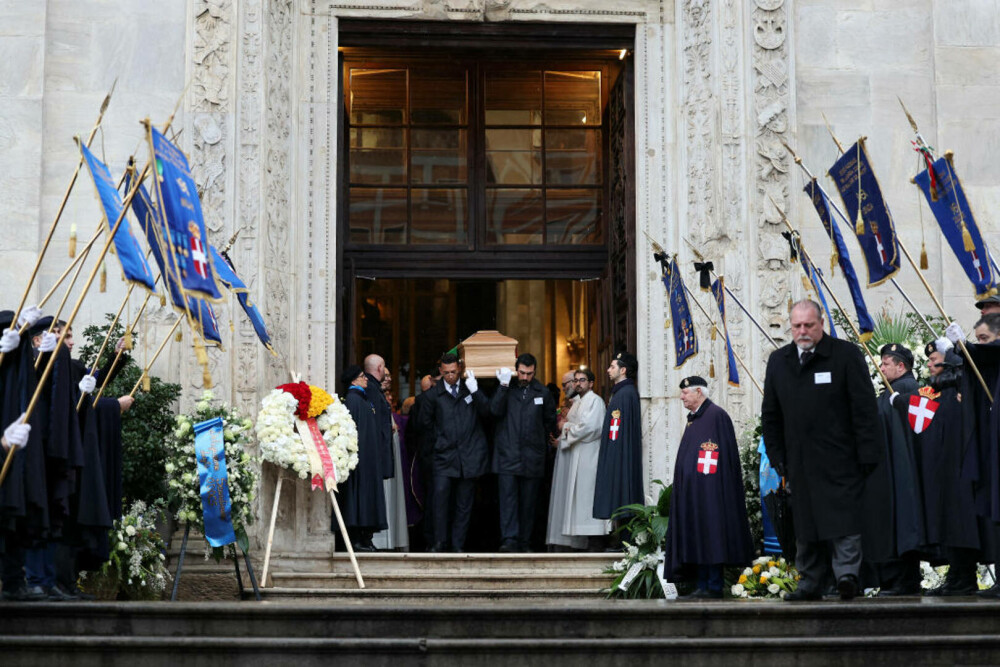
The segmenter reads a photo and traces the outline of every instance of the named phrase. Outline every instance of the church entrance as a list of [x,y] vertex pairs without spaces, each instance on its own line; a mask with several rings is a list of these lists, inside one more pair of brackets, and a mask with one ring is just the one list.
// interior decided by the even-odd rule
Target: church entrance
[[[536,355],[540,381],[558,385],[563,372],[582,367],[593,368],[603,395],[606,369],[616,349],[635,346],[633,92],[630,50],[634,42],[634,26],[527,24],[448,24],[341,20],[339,37],[343,112],[339,130],[338,199],[338,369],[376,352],[386,360],[397,406],[420,391],[421,376],[434,373],[439,356],[479,330],[496,330],[519,341],[518,350]],[[479,537],[474,524],[469,541],[470,550],[494,549],[497,521],[487,519]],[[477,518],[494,514],[495,490],[480,488]]]

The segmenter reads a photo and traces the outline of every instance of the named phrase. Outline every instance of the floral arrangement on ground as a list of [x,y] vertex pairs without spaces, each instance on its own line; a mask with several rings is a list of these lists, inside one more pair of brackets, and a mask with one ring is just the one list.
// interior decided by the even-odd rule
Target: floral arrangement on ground
[[[631,536],[631,542],[623,540],[624,556],[603,572],[616,575],[607,593],[609,598],[661,598],[665,595],[656,570],[664,560],[663,545],[667,531],[672,486],[666,486],[659,480],[654,480],[661,488],[657,503],[646,505],[635,504],[624,506],[615,511],[614,519],[629,519],[619,530],[620,534]],[[625,590],[619,588],[631,569],[641,563],[639,571],[625,586]]]
[[256,432],[263,460],[293,471],[302,479],[307,479],[311,473],[316,473],[310,460],[310,452],[306,444],[296,431],[296,419],[304,420],[314,418],[326,444],[335,470],[337,483],[343,482],[358,464],[358,435],[356,426],[344,403],[335,395],[331,395],[321,388],[302,382],[279,385],[262,400],[256,424]]
[[146,503],[140,500],[134,502],[121,519],[115,521],[109,533],[110,553],[109,559],[97,572],[81,573],[80,588],[103,599],[156,600],[160,598],[170,578],[165,565],[164,542],[155,528],[155,521],[160,510],[147,508]]
[[730,586],[730,593],[732,597],[737,598],[775,599],[784,597],[795,590],[800,576],[792,564],[782,557],[763,556],[754,560],[750,566],[743,569],[738,576],[737,581]]
[[[175,427],[167,441],[167,460],[165,467],[169,479],[167,502],[177,521],[186,523],[190,528],[204,533],[204,526],[195,451],[194,424],[219,417],[223,420],[223,433],[231,506],[231,521],[240,547],[245,551],[250,547],[246,529],[254,521],[253,504],[259,475],[258,462],[247,450],[253,422],[225,404],[215,405],[212,391],[206,390],[196,404],[194,413],[178,415],[175,419]],[[223,557],[223,547],[214,547],[212,552],[217,561]]]

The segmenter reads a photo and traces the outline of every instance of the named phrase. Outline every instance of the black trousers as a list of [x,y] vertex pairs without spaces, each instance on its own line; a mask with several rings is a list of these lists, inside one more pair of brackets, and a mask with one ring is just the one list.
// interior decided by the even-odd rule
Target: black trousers
[[900,558],[874,565],[878,576],[877,585],[883,589],[912,592],[920,592],[922,577],[920,570],[920,558],[917,552],[912,551],[904,554]]
[[24,569],[25,561],[25,556],[24,549],[19,546],[12,545],[13,540],[8,540],[5,549],[0,555],[0,580],[2,580],[3,590],[11,592],[25,585],[25,573]]
[[464,550],[473,507],[477,479],[452,478],[441,475],[433,475],[433,508],[434,544],[445,544],[449,543],[449,531],[451,547],[458,552]]
[[829,540],[813,542],[796,541],[797,553],[795,563],[801,577],[798,588],[809,593],[821,592],[828,581],[828,575],[832,567],[833,578],[834,582],[847,575],[853,575],[858,581],[862,557],[861,546],[861,536],[859,534],[840,537]]
[[535,510],[541,479],[501,473],[498,477],[498,482],[501,537],[504,544],[515,545],[526,551],[529,547],[535,516]]

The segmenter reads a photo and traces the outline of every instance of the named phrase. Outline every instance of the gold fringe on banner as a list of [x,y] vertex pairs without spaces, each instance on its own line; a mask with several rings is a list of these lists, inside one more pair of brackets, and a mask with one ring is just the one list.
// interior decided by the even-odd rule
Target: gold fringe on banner
[[106,293],[107,289],[107,273],[106,262],[102,262],[101,267],[99,281],[99,293]]
[[160,306],[161,308],[166,306],[166,299],[165,295],[161,293],[159,297],[160,302]]
[[183,339],[183,335],[181,331],[178,331],[175,337],[175,341],[180,343]]
[[793,301],[791,295],[789,295],[787,303],[787,309],[789,313],[792,309],[793,305]]
[[928,270],[929,266],[928,258],[925,244],[922,240],[921,248],[919,264],[921,270]]
[[837,251],[836,245],[834,245],[831,256],[830,265],[830,270],[831,276],[835,275],[835,270],[839,262],[839,254]]
[[203,371],[203,387],[206,389],[211,389],[213,386],[212,377],[210,373],[206,367]]
[[148,394],[151,390],[151,380],[148,374],[144,374],[142,380],[142,391]]
[[124,342],[123,345],[125,350],[131,351],[133,348],[133,335],[130,329],[125,332],[123,338]]
[[963,221],[961,225],[961,229],[963,242],[965,251],[970,252],[975,251],[975,246],[972,238],[967,226]]
[[198,364],[203,366],[207,366],[208,361],[208,357],[203,343],[199,339],[195,345],[195,351],[196,357]]
[[856,235],[860,236],[864,235],[865,231],[864,221],[859,208],[859,210],[856,221]]
[[710,360],[709,373],[710,380],[715,378],[715,373],[714,360]]
[[715,341],[717,338],[717,328],[714,326],[712,326],[710,336],[712,341]]

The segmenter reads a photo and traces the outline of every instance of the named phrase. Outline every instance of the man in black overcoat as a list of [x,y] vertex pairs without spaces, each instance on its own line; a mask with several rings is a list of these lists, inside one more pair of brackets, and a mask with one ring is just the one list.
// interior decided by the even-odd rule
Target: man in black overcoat
[[379,445],[378,449],[380,470],[383,479],[392,479],[395,474],[395,468],[393,448],[393,426],[392,409],[387,400],[381,386],[386,374],[385,362],[382,357],[373,354],[367,356],[364,360],[364,371],[367,378],[367,384],[366,393],[375,411],[375,424]]
[[497,375],[500,385],[491,399],[490,410],[496,421],[492,469],[498,476],[501,540],[500,552],[529,551],[539,488],[544,474],[549,437],[557,434],[555,403],[549,390],[535,378],[537,362],[532,354],[521,354],[516,361],[517,383],[511,388],[512,373],[509,368],[498,369]]
[[822,598],[822,586],[831,567],[842,599],[850,599],[857,595],[862,557],[863,499],[866,478],[883,458],[885,446],[873,386],[861,351],[856,345],[824,335],[822,310],[816,302],[804,299],[793,306],[790,316],[793,342],[772,353],[767,362],[761,420],[768,456],[777,473],[787,478],[796,534],[797,566],[802,577],[796,590],[786,600],[814,600]]
[[890,559],[874,564],[878,579],[879,595],[883,597],[920,594],[920,549],[925,543],[925,534],[919,471],[916,459],[913,432],[905,418],[894,410],[889,401],[892,392],[911,393],[918,391],[918,384],[912,372],[914,360],[912,352],[901,343],[890,343],[880,349],[880,368],[892,386],[883,390],[878,399],[878,407],[887,447],[885,460],[873,474],[873,479],[881,472],[885,473],[891,487],[890,506]]
[[427,374],[420,381],[421,392],[417,394],[411,407],[406,429],[406,439],[409,447],[416,452],[416,460],[423,491],[423,496],[416,496],[422,511],[421,525],[420,529],[425,547],[429,549],[434,543],[433,514],[433,446],[435,437],[432,429],[426,430],[420,416],[424,410],[430,391],[436,384],[433,377]]
[[481,420],[489,415],[489,401],[478,388],[478,383],[470,369],[464,381],[460,378],[461,371],[458,356],[449,353],[442,356],[440,365],[443,380],[421,396],[427,396],[420,410],[421,432],[433,433],[433,487],[434,541],[430,551],[441,552],[450,549],[457,552],[463,551],[471,517],[477,479],[487,471],[488,447]]
[[630,504],[643,504],[645,500],[642,466],[642,434],[641,411],[636,383],[638,364],[636,357],[628,352],[618,352],[607,370],[612,385],[610,401],[606,409],[597,468],[593,516],[599,519],[610,519],[618,508]]

